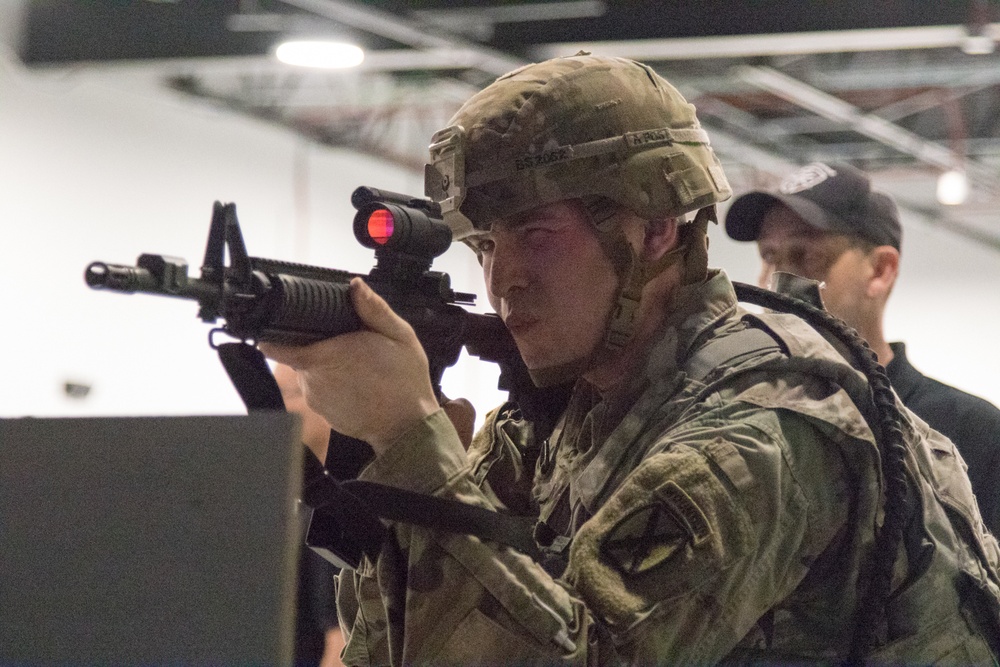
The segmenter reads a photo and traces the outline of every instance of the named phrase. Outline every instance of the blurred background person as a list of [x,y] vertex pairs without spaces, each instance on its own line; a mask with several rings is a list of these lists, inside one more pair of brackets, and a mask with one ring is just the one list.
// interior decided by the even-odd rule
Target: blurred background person
[[967,462],[969,477],[987,527],[1000,536],[1000,476],[997,459],[1000,452],[1000,411],[989,402],[923,375],[907,361],[904,342],[886,342],[883,322],[886,305],[900,269],[901,228],[896,204],[889,195],[872,189],[869,177],[851,165],[812,163],[785,178],[776,191],[752,191],[734,200],[725,217],[726,234],[738,241],[756,241],[762,263],[759,285],[768,288],[773,272],[784,271],[825,283],[821,294],[827,310],[855,328],[873,348],[903,403],[936,430],[950,438]]
[[[338,623],[335,601],[334,584],[337,568],[303,544],[308,525],[309,509],[299,503],[303,538],[300,542],[299,565],[299,584],[296,610],[295,667],[343,667],[340,657],[344,642]],[[302,417],[302,441],[321,461],[325,461],[330,435],[330,426],[323,418],[308,407],[298,381],[296,372],[288,366],[277,364],[273,370],[287,410]]]

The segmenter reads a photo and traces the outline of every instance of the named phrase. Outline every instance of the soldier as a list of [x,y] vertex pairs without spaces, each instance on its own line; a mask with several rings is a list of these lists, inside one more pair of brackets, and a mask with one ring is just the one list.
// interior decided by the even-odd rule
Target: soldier
[[346,664],[708,664],[725,661],[770,662],[841,661],[986,663],[996,659],[1000,633],[997,542],[985,530],[953,445],[902,410],[898,423],[877,422],[875,430],[903,440],[888,456],[863,415],[873,409],[865,380],[818,331],[793,314],[752,315],[737,305],[733,285],[721,270],[708,270],[706,228],[731,189],[690,104],[650,67],[628,60],[580,54],[516,69],[471,98],[433,140],[425,185],[457,237],[472,248],[482,263],[490,303],[505,320],[537,385],[576,384],[552,434],[536,431],[514,404],[492,410],[467,452],[430,388],[425,358],[410,327],[358,279],[351,286],[353,302],[367,329],[301,348],[260,345],[267,355],[300,370],[309,403],[340,431],[368,441],[376,454],[358,479],[531,517],[546,557],[540,562],[492,540],[394,522],[379,556],[340,576],[338,607],[347,637]]
[[867,175],[850,165],[813,163],[787,176],[775,192],[757,191],[744,194],[734,201],[726,215],[726,232],[737,241],[756,241],[763,262],[759,283],[765,287],[774,271],[789,272],[824,283],[823,299],[829,311],[855,328],[872,347],[904,404],[932,427],[952,440],[968,465],[968,475],[985,523],[995,535],[1000,534],[1000,478],[996,461],[1000,452],[1000,410],[985,400],[923,375],[907,360],[904,342],[886,342],[883,323],[886,306],[900,269],[902,232],[896,205],[889,195],[873,189]]

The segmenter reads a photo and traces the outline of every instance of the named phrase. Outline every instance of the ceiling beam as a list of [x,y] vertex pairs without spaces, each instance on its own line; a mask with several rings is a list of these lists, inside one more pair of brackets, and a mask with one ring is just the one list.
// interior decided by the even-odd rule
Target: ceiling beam
[[[540,46],[533,50],[536,56],[547,58],[574,53],[582,49],[599,53],[630,58],[642,61],[671,60],[690,60],[712,58],[742,58],[762,56],[919,49],[961,48],[971,36],[964,25],[938,26],[803,32],[705,37],[553,43]],[[980,34],[1000,42],[1000,22],[984,25]]]
[[[869,114],[894,122],[941,106],[947,102],[954,101],[993,86],[979,86],[971,88],[935,89],[927,90],[881,107],[869,111]],[[761,123],[761,130],[775,138],[786,136],[843,131],[842,123],[822,116],[801,116],[780,118]],[[968,137],[968,141],[977,137]]]
[[808,82],[825,90],[863,90],[931,87],[960,88],[994,85],[1000,83],[1000,55],[970,56],[946,62],[930,62],[912,63],[900,58],[898,64],[881,62],[869,65],[855,63],[850,66],[840,66],[826,70],[813,71],[808,74]]
[[869,114],[843,100],[768,67],[737,66],[733,72],[745,81],[821,116],[843,123],[845,127],[888,145],[925,163],[943,170],[964,168],[971,182],[991,193],[996,193],[998,186],[996,176],[992,171],[956,152],[939,144],[927,140],[903,128],[875,115]]
[[708,131],[712,146],[721,159],[755,168],[780,178],[798,168],[799,164],[782,155],[750,144],[728,131],[718,128],[709,128]]
[[941,106],[946,103],[958,100],[966,96],[993,86],[992,84],[968,87],[947,89],[932,89],[900,100],[872,111],[871,113],[888,121],[893,122]]

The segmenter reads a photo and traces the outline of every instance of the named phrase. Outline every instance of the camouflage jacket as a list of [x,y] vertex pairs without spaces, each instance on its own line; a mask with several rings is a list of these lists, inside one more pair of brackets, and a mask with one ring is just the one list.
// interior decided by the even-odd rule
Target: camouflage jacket
[[[881,510],[882,475],[873,435],[844,389],[799,367],[779,372],[773,362],[791,357],[847,365],[835,349],[797,316],[749,313],[737,304],[731,283],[720,271],[702,285],[687,289],[640,376],[615,395],[600,397],[581,381],[551,439],[539,444],[509,404],[493,411],[467,453],[441,410],[405,435],[406,443],[371,463],[359,478],[537,517],[536,537],[558,565],[546,567],[509,548],[468,536],[397,523],[378,560],[341,573],[337,605],[348,640],[343,659],[349,665],[416,664],[701,664],[755,662],[830,662],[847,656],[855,629],[859,580],[867,570]],[[912,510],[896,564],[892,596],[874,662],[991,663],[1000,625],[999,549],[983,526],[961,459],[951,442],[903,409]],[[769,345],[732,352],[707,354],[752,328],[767,331]]]

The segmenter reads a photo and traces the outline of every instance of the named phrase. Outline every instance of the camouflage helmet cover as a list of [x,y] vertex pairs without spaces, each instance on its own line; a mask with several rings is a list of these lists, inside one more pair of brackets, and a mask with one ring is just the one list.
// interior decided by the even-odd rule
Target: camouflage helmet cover
[[513,70],[468,100],[431,142],[431,162],[425,170],[425,194],[441,203],[445,221],[451,226],[456,241],[489,227],[495,221],[547,203],[590,195],[604,196],[646,219],[677,217],[729,198],[733,193],[696,117],[695,110],[673,86],[646,65],[622,58],[581,55],[554,59]]

